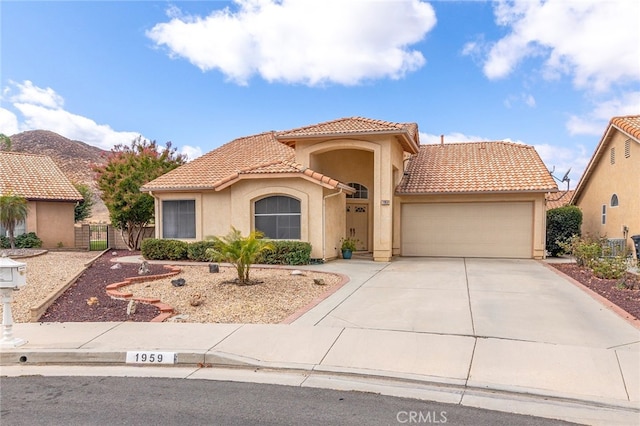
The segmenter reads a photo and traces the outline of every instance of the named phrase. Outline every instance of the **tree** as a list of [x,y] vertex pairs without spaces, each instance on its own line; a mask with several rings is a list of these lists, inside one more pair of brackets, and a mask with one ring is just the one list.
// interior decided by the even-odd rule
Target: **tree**
[[9,137],[2,133],[0,133],[0,151],[4,150],[9,151],[11,150],[12,143],[10,137]]
[[83,197],[83,201],[77,203],[74,209],[74,222],[80,222],[86,219],[92,215],[92,209],[95,203],[94,197],[92,192],[89,186],[83,183],[75,183],[74,186]]
[[14,234],[16,225],[25,220],[27,216],[28,210],[27,200],[22,197],[9,194],[8,195],[0,196],[0,224],[8,231],[11,249],[15,249],[15,238]]
[[171,142],[167,142],[161,151],[156,142],[138,137],[132,141],[131,146],[121,145],[116,145],[109,154],[105,165],[95,166],[94,170],[97,174],[97,184],[102,193],[102,198],[109,211],[111,224],[120,230],[124,241],[131,250],[139,250],[143,230],[154,217],[154,200],[152,196],[140,191],[140,187],[152,180],[172,170],[186,162],[186,157],[176,153],[176,149],[171,147]]
[[214,243],[214,248],[206,249],[206,253],[212,260],[232,263],[236,269],[238,277],[237,281],[239,285],[247,285],[251,284],[249,277],[250,268],[260,254],[268,250],[274,250],[273,244],[263,239],[264,234],[258,231],[252,231],[247,237],[243,237],[240,231],[232,227],[231,232],[223,237],[213,237]]

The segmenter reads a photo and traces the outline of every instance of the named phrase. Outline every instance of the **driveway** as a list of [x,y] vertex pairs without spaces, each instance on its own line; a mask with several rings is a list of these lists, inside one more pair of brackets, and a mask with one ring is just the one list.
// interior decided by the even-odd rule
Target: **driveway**
[[439,258],[400,258],[388,263],[377,263],[365,260],[337,261],[324,265],[323,269],[346,273],[352,278],[349,284],[295,322],[297,324],[380,330],[387,330],[514,340],[518,341],[609,348],[625,346],[640,348],[640,332],[562,277],[536,260]]

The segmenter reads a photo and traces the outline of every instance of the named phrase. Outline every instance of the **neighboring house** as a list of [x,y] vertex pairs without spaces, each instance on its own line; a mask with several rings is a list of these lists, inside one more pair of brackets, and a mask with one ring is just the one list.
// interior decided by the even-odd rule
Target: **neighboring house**
[[546,203],[547,210],[562,207],[569,205],[574,194],[574,190],[565,190],[555,193],[548,193],[546,196]]
[[[84,199],[50,157],[39,155],[0,151],[0,195],[12,194],[24,197],[28,202],[28,215],[25,223],[19,224],[16,235],[27,232],[34,232],[43,241],[43,248],[55,248],[61,245],[65,247],[74,247],[74,209],[76,204]],[[6,231],[0,225],[0,235],[5,235]]]
[[631,247],[632,243],[629,237],[640,234],[640,115],[612,118],[607,127],[576,188],[572,203],[578,206],[583,212],[583,221],[582,232],[597,236],[605,236],[611,239],[624,239],[627,246]]
[[263,133],[234,140],[146,184],[142,189],[155,196],[156,237],[197,241],[211,235],[225,235],[232,225],[245,234],[256,229],[264,232],[268,238],[310,241],[313,258],[331,259],[338,257],[341,237],[359,239],[358,249],[372,253],[374,260],[389,261],[393,255],[543,258],[545,251],[545,193],[557,190],[556,184],[533,147],[513,143],[495,142],[420,145],[418,127],[416,123],[396,123],[355,117],[336,120],[287,131]]

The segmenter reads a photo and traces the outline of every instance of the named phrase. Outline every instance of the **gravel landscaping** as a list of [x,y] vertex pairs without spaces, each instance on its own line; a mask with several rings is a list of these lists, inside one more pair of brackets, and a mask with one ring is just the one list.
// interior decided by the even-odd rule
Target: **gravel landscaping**
[[[220,273],[210,273],[207,265],[181,266],[182,271],[179,275],[147,282],[133,284],[121,289],[138,297],[157,298],[174,308],[176,314],[169,321],[224,323],[279,323],[297,311],[331,292],[342,282],[342,277],[333,274],[302,271],[302,275],[291,275],[292,269],[254,267],[251,271],[251,278],[262,283],[243,287],[230,283],[235,276],[235,269],[220,266]],[[159,310],[153,306],[137,302],[134,313],[128,312],[129,301],[111,299],[106,293],[105,287],[109,284],[122,281],[128,277],[137,277],[139,264],[121,263],[114,269],[113,255],[108,251],[82,273],[75,283],[54,302],[39,320],[43,322],[124,321],[149,321],[159,314]],[[50,252],[41,256],[18,259],[27,264],[27,285],[15,294],[12,310],[15,322],[30,322],[30,308],[40,303],[54,290],[82,271],[84,264],[100,253],[94,252]],[[149,264],[150,274],[160,274],[168,272],[162,265]],[[171,281],[182,278],[186,284],[176,288]],[[119,252],[119,255],[136,255],[140,253]]]

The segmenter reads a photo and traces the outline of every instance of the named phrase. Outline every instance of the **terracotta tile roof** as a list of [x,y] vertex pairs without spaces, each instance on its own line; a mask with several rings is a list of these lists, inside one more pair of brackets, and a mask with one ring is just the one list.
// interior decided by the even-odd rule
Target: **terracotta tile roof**
[[217,186],[231,179],[239,173],[244,170],[270,163],[275,163],[281,161],[292,161],[296,155],[293,149],[277,141],[274,136],[274,131],[236,139],[144,185],[142,190],[166,190],[213,189]]
[[404,136],[401,141],[405,150],[412,153],[416,153],[416,149],[419,144],[419,133],[417,123],[398,123],[359,117],[351,117],[338,119],[326,122],[298,128],[291,130],[278,132],[276,138],[282,142],[292,146],[295,146],[295,140],[300,138],[321,137],[332,135],[350,135],[380,133],[386,134],[393,133]]
[[50,157],[46,156],[21,153],[0,151],[0,194],[12,194],[21,196],[29,200],[72,201],[80,201],[84,199]]
[[632,116],[628,116],[614,117],[611,121],[611,125],[612,125],[627,133],[640,141],[640,115],[634,115]]
[[577,204],[583,193],[587,183],[595,167],[606,150],[612,135],[617,131],[624,132],[633,138],[636,142],[640,143],[640,115],[631,115],[627,116],[613,117],[610,121],[607,127],[579,181],[571,201],[573,204]]
[[556,208],[563,207],[570,204],[571,199],[574,193],[574,190],[570,190],[566,191],[562,191],[560,192],[547,194],[545,197],[547,201],[546,208],[547,210]]
[[349,191],[353,189],[332,178],[305,168],[301,165],[293,162],[295,155],[294,149],[277,141],[275,137],[275,132],[269,132],[234,140],[144,185],[142,189],[146,191],[221,189],[238,180],[256,174],[267,175],[298,174],[334,188],[341,188]]
[[545,192],[557,190],[557,185],[533,147],[519,144],[504,142],[477,142],[473,143],[454,143],[427,145],[421,145],[418,154],[412,156],[407,166],[406,173],[396,190],[398,194],[467,193],[486,192],[518,192],[522,191]]

